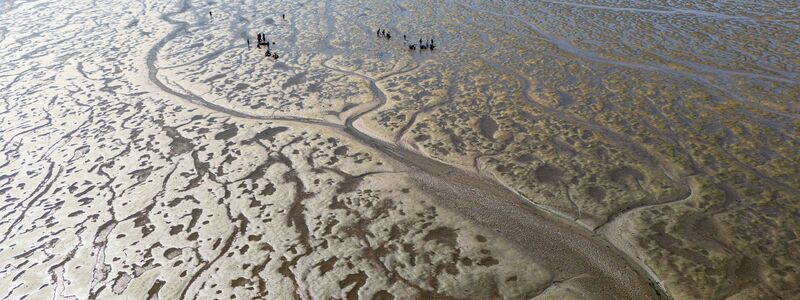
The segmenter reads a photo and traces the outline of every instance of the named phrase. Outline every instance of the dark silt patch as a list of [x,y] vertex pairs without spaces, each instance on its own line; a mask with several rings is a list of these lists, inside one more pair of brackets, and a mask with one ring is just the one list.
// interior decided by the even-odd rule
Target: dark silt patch
[[269,196],[273,194],[274,194],[275,191],[277,191],[274,184],[273,183],[269,183],[263,188],[259,194],[259,195],[264,196]]
[[163,287],[166,282],[162,280],[158,279],[157,279],[148,291],[148,295],[147,299],[153,299],[157,297],[161,288]]
[[485,115],[480,119],[479,124],[481,134],[490,139],[494,139],[494,136],[498,128],[498,124],[496,122],[490,115]]
[[381,290],[374,294],[373,299],[376,300],[394,300],[395,298],[393,294],[384,290]]
[[164,257],[169,260],[171,260],[180,255],[182,251],[180,248],[170,248],[164,251]]
[[515,161],[518,162],[523,163],[527,163],[532,161],[536,158],[534,156],[528,153],[524,154],[522,154],[516,157],[515,156]]
[[280,133],[288,130],[288,128],[286,127],[281,126],[279,127],[274,127],[268,128],[256,134],[255,139],[261,140],[266,139],[272,141],[274,141],[274,136]]
[[244,90],[250,87],[250,85],[245,83],[238,83],[234,88],[234,90],[239,91]]
[[139,24],[139,20],[138,18],[134,18],[132,21],[127,24],[125,28],[131,28],[135,27]]
[[225,130],[216,134],[214,138],[216,139],[214,140],[226,140],[231,138],[237,135],[238,131],[238,127],[234,124],[225,124],[224,127]]
[[560,168],[546,164],[545,164],[537,168],[534,172],[536,180],[543,183],[549,183],[554,184],[559,182],[563,176],[564,172]]
[[292,68],[286,64],[282,62],[277,62],[273,64],[273,68],[276,69],[289,70]]
[[392,54],[387,52],[383,52],[379,54],[379,57],[382,61],[386,62],[391,61],[392,57]]
[[418,100],[417,101],[421,100],[425,97],[428,97],[433,95],[431,92],[427,91],[423,91],[413,95],[414,100]]
[[429,241],[433,240],[439,243],[453,247],[457,247],[457,234],[455,230],[451,228],[445,227],[439,227],[428,232],[428,233],[424,238],[425,241]]
[[586,191],[590,198],[596,202],[601,203],[604,199],[606,195],[604,190],[601,188],[594,186],[589,186]]
[[611,181],[624,186],[628,187],[632,187],[636,185],[640,181],[644,181],[644,174],[640,171],[630,167],[626,166],[612,171],[609,174],[609,176]]
[[188,46],[189,49],[198,48],[202,47],[204,45],[203,42],[199,42],[192,44]]
[[305,83],[307,81],[306,76],[306,72],[300,72],[289,78],[286,82],[282,84],[282,88],[285,89],[292,86]]
[[345,146],[339,146],[334,150],[334,154],[337,155],[345,155],[348,153],[349,147]]
[[227,76],[226,74],[218,74],[213,76],[212,76],[206,79],[205,82],[212,82],[219,79],[223,78]]
[[173,157],[189,152],[193,149],[193,145],[190,139],[184,137],[180,134],[176,128],[170,127],[164,127],[164,130],[168,137],[170,137],[172,140],[169,145],[170,149],[169,156]]
[[575,104],[575,100],[570,94],[560,91],[558,92],[559,98],[559,106],[562,107],[570,107],[574,105]]
[[339,287],[342,288],[350,286],[354,286],[347,292],[347,299],[358,299],[358,293],[359,289],[365,285],[368,277],[364,271],[360,271],[355,274],[350,274],[345,277],[345,279],[339,282]]

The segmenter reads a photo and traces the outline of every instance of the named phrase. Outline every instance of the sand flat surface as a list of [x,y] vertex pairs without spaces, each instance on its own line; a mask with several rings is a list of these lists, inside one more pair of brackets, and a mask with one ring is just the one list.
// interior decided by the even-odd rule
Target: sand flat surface
[[[400,1],[381,3],[366,1],[178,2],[44,1],[0,3],[0,295],[6,299],[106,298],[433,299],[790,299],[800,293],[800,163],[799,148],[800,46],[795,3],[781,1],[708,3],[688,1]],[[255,44],[257,32],[266,33],[280,59],[269,58]],[[408,51],[420,39],[436,39],[434,51]],[[391,31],[392,39],[375,36],[378,27]]]

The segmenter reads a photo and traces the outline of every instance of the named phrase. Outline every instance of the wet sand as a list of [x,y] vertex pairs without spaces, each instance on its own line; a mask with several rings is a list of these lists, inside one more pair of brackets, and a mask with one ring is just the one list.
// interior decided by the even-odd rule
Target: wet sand
[[[633,3],[615,6],[604,2],[412,2],[377,3],[352,1],[245,3],[233,4],[184,0],[178,3],[93,1],[0,3],[0,53],[8,61],[0,69],[3,103],[0,135],[5,159],[0,160],[0,230],[0,286],[5,298],[154,298],[531,299],[596,299],[791,298],[798,290],[797,212],[800,208],[797,153],[798,89],[796,25],[784,17],[792,10],[784,4]],[[281,58],[274,60],[244,41],[265,32]],[[411,40],[436,38],[435,51],[409,51],[403,33]],[[378,26],[392,32],[392,40],[374,36]],[[743,30],[748,33],[731,37],[729,30]]]

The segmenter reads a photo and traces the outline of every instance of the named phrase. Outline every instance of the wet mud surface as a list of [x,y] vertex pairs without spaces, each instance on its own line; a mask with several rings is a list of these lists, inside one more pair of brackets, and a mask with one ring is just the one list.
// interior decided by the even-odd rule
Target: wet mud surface
[[[336,299],[790,299],[800,293],[800,134],[800,52],[797,4],[790,1],[704,3],[685,1],[402,1],[375,3],[369,1],[181,2],[54,1],[0,2],[0,263],[0,296],[6,299],[209,298]],[[280,59],[269,58],[254,45],[256,32],[266,33]],[[409,41],[436,39],[435,51],[408,51]],[[392,31],[392,39],[376,38],[377,27]]]

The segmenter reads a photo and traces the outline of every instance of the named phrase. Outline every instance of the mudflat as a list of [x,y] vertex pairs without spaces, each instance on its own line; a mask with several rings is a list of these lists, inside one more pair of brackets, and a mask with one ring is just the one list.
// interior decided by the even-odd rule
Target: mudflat
[[46,1],[5,1],[0,4],[0,294],[5,299],[108,298],[213,299],[791,299],[800,293],[800,43],[797,2],[787,1],[705,3],[700,1],[289,1]]

